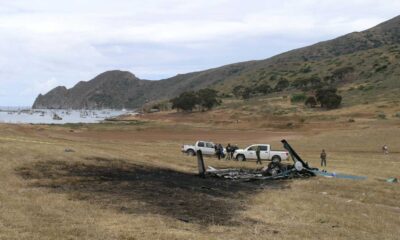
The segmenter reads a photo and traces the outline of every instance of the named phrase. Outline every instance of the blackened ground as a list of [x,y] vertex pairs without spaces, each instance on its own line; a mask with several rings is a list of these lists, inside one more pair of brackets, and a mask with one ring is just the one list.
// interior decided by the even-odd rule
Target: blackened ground
[[287,184],[283,181],[263,182],[262,181],[247,183],[211,178],[203,179],[193,174],[158,168],[139,166],[120,159],[109,159],[94,157],[96,158],[88,158],[83,162],[48,161],[35,163],[30,166],[21,167],[16,170],[19,175],[28,180],[33,187],[45,187],[54,192],[68,193],[70,198],[88,201],[106,208],[112,208],[128,214],[161,214],[187,222],[192,222],[204,225],[214,224],[225,225],[232,225],[238,223],[239,218],[237,213],[245,209],[247,201],[251,195],[263,189],[287,188]]

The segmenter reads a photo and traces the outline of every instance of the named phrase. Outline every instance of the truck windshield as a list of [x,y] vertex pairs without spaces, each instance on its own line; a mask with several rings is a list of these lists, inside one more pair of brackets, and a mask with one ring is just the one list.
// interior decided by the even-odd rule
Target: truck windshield
[[251,146],[253,147],[249,147],[248,150],[249,151],[256,151],[257,147],[258,146]]

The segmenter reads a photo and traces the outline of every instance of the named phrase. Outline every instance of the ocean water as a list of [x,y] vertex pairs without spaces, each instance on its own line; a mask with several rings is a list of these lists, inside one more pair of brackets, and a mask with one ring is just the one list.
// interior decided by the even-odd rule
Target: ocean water
[[[122,110],[110,110],[112,109],[104,110],[67,110],[59,109],[55,110],[43,109],[33,109],[21,107],[0,107],[0,123],[27,124],[55,124],[78,123],[97,123],[109,118],[115,117],[124,114],[136,114],[133,112],[129,112]],[[54,116],[60,116],[58,118]]]

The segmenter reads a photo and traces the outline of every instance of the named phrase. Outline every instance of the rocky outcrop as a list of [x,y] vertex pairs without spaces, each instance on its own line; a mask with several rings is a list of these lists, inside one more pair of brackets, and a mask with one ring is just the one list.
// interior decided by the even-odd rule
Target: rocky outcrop
[[[57,87],[44,95],[39,95],[33,104],[33,108],[47,108],[56,109],[60,108],[69,109],[80,109],[84,108],[88,109],[107,108],[134,108],[141,104],[145,101],[145,96],[140,94],[144,87],[151,84],[150,81],[144,81],[137,78],[130,72],[120,71],[109,71],[99,75],[93,79],[87,82],[82,81],[77,84],[71,89],[67,89],[64,87]],[[135,96],[135,98],[131,98],[131,96]]]

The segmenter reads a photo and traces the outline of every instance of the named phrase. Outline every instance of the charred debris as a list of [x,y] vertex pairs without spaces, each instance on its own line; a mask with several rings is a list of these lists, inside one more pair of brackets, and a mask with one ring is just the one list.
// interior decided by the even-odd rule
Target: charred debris
[[273,161],[268,164],[268,166],[261,169],[254,170],[244,169],[217,169],[210,166],[206,167],[201,151],[197,151],[197,160],[198,164],[199,176],[204,178],[207,177],[213,177],[234,180],[250,181],[263,180],[292,179],[290,178],[306,178],[316,176],[320,169],[316,168],[310,167],[307,162],[303,161],[301,158],[286,140],[282,140],[283,147],[288,151],[294,164],[286,164],[279,161]]
[[204,178],[207,177],[212,177],[233,180],[247,181],[268,180],[288,179],[299,178],[307,178],[316,176],[320,176],[330,178],[335,178],[355,180],[364,180],[368,177],[343,174],[333,172],[331,173],[324,170],[320,170],[317,168],[310,167],[297,153],[286,140],[282,140],[283,147],[288,151],[293,161],[293,164],[285,164],[278,161],[273,161],[268,164],[268,166],[261,169],[252,170],[248,169],[217,169],[210,166],[206,167],[201,151],[197,151],[197,157],[199,176]]

